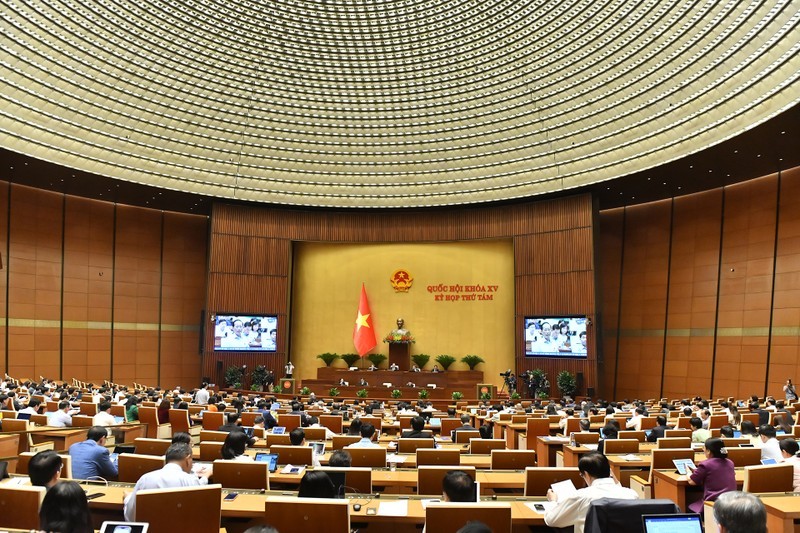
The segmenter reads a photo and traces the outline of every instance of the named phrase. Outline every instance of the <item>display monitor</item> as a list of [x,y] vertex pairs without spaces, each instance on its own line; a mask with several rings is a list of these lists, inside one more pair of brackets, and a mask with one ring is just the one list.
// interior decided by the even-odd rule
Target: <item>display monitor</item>
[[251,315],[228,313],[221,313],[213,316],[214,328],[214,351],[252,351],[275,352],[277,348],[278,317],[274,315]]
[[587,347],[586,316],[539,316],[537,317],[525,317],[524,322],[525,356],[530,357],[556,357],[583,358],[587,357]]

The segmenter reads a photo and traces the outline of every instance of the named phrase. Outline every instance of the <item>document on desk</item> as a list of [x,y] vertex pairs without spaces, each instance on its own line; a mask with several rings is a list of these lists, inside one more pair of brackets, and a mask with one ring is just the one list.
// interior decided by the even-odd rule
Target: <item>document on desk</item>
[[388,463],[405,463],[408,457],[395,454],[389,454],[386,459]]
[[557,496],[557,500],[562,500],[566,498],[570,497],[576,494],[578,491],[570,479],[555,483],[551,484],[551,488]]
[[407,516],[408,512],[408,500],[398,500],[394,501],[381,501],[378,510],[378,515],[383,516]]

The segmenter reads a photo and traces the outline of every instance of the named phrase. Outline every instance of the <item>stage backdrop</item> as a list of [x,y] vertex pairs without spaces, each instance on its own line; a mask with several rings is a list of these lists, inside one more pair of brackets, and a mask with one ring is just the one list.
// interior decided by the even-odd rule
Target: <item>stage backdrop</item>
[[[457,358],[450,370],[469,368],[459,360],[466,354],[478,354],[487,362],[477,368],[484,371],[487,379],[497,383],[499,373],[515,366],[514,253],[512,240],[495,240],[425,244],[340,244],[294,243],[291,324],[292,359],[297,367],[296,378],[316,378],[316,369],[325,364],[315,357],[322,352],[355,353],[352,337],[362,281],[366,287],[378,344],[370,353],[388,354],[388,345],[381,340],[395,327],[397,318],[402,317],[417,342],[411,345],[411,354],[422,353],[432,355],[426,369],[432,369],[437,355],[448,354]],[[396,292],[389,280],[398,269],[406,270],[414,280],[408,292]],[[343,361],[337,361],[334,366],[345,366]]]

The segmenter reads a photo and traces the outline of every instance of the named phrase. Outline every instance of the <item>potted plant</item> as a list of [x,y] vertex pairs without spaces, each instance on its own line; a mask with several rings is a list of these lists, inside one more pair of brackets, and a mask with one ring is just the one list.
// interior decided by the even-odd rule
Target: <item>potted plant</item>
[[354,366],[355,363],[359,360],[360,360],[360,356],[358,354],[352,353],[348,353],[350,354],[343,354],[339,357],[345,361],[348,367],[348,368]]
[[329,395],[332,397],[336,397],[340,395],[340,392],[338,388],[334,387],[333,387],[329,389]]
[[265,365],[257,365],[251,375],[251,390],[263,391],[266,384],[268,372]]
[[454,391],[451,395],[452,400],[457,401],[461,400],[463,397],[463,393],[462,393],[458,391]]
[[395,399],[399,398],[403,395],[402,394],[401,390],[397,389],[395,389],[391,391],[391,397]]
[[485,362],[484,359],[477,355],[471,354],[472,355],[467,355],[461,358],[461,362],[462,362],[468,365],[470,370],[474,370],[477,365]]
[[272,392],[275,393],[281,393],[282,391],[282,389],[280,385],[274,385],[272,388]]
[[306,396],[310,394],[311,392],[310,388],[305,386],[301,388],[300,394]]
[[435,359],[440,366],[446,371],[456,360],[456,358],[450,355],[444,354],[440,354]]
[[241,367],[237,366],[229,366],[225,372],[224,378],[226,385],[230,388],[239,389],[242,387],[242,383],[244,375],[244,371]]
[[430,359],[431,356],[426,354],[415,354],[411,356],[412,361],[421,369],[423,369]]
[[480,400],[491,400],[491,393],[487,392],[485,392],[480,395]]
[[557,382],[557,386],[562,396],[566,396],[573,397],[577,389],[577,383],[575,375],[565,369],[557,374],[556,380]]
[[327,353],[322,353],[317,355],[316,357],[324,362],[326,366],[330,366],[334,361],[340,357],[337,353],[331,353],[325,352]]
[[510,399],[519,399],[521,398],[520,394],[516,391],[515,391],[510,395]]
[[[535,369],[529,372],[529,383],[533,390],[533,397],[544,398],[549,397],[550,384],[545,373],[542,369]],[[541,396],[543,392],[544,396]]]
[[426,389],[421,389],[418,393],[419,400],[420,399],[428,399],[429,397],[429,391]]
[[357,391],[356,394],[359,398],[366,398],[368,395],[368,391],[365,389],[361,389]]
[[387,356],[383,354],[378,353],[372,354],[367,355],[367,359],[378,369],[382,363],[387,359]]

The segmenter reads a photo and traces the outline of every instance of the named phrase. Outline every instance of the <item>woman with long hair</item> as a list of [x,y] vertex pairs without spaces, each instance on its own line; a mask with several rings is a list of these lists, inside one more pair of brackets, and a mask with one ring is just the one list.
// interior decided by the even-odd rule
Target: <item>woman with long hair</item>
[[298,497],[319,498],[336,498],[336,487],[328,474],[324,471],[312,470],[308,470],[304,475],[300,483]]
[[249,437],[242,431],[231,431],[226,438],[223,444],[221,452],[222,458],[228,460],[247,461],[253,459],[244,453],[249,442]]
[[702,485],[704,490],[703,499],[689,505],[689,510],[698,514],[702,513],[704,501],[714,501],[723,493],[737,490],[734,465],[727,457],[727,451],[722,440],[717,438],[706,439],[704,448],[706,459],[698,464],[696,468],[692,470],[688,480],[688,484],[694,486]]
[[39,514],[40,520],[40,529],[46,532],[71,533],[90,533],[94,531],[89,510],[86,494],[79,484],[73,481],[60,481],[47,491],[42,503]]

